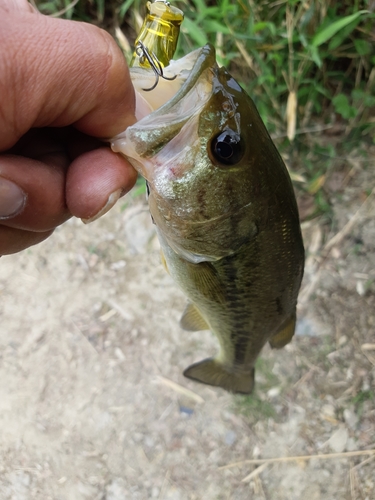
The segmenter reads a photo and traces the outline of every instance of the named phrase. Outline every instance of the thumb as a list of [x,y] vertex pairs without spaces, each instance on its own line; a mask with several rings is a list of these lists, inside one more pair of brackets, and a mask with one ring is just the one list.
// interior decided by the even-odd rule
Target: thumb
[[8,149],[31,128],[35,127],[76,125],[82,132],[99,137],[110,137],[120,132],[135,121],[134,114],[135,98],[125,59],[111,36],[104,31],[92,25],[47,17],[28,10],[8,9],[0,4],[0,73],[2,77],[0,99],[1,103],[0,126],[2,133],[0,137],[0,151]]

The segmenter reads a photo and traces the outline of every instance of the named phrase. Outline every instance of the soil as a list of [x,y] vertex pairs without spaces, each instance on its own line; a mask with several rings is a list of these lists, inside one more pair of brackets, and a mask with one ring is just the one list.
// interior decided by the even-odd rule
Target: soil
[[[20,254],[1,258],[0,265],[0,499],[5,500],[121,500],[128,499],[203,500],[274,500],[373,500],[375,496],[375,453],[375,409],[375,191],[374,160],[334,172],[327,182],[332,213],[328,226],[326,216],[302,223],[307,254],[306,271],[299,306],[297,336],[280,352],[266,347],[257,363],[255,393],[248,397],[237,396],[184,379],[182,372],[190,363],[216,353],[217,342],[209,332],[184,333],[177,324],[186,300],[161,266],[157,241],[143,196],[121,201],[107,216],[87,226],[72,218],[47,241]],[[279,458],[255,464],[248,460]],[[308,460],[287,458],[309,455]]]

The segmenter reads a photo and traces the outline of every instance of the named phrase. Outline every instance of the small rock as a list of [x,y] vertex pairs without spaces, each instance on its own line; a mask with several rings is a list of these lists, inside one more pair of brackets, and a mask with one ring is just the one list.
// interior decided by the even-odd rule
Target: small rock
[[126,358],[122,350],[118,347],[116,347],[115,350],[115,354],[117,358],[121,361],[124,361]]
[[335,417],[335,409],[333,405],[329,404],[326,404],[322,406],[321,411],[323,415],[333,418]]
[[341,347],[346,344],[348,339],[347,336],[343,335],[341,336],[340,337],[338,343],[339,347]]
[[126,261],[124,260],[120,260],[116,262],[114,262],[110,265],[110,269],[117,271],[118,270],[123,269],[126,265]]
[[89,500],[95,498],[98,493],[98,492],[97,488],[93,485],[87,484],[88,483],[79,482],[77,486],[77,490],[82,495],[77,497],[84,499],[82,498]]
[[226,444],[229,446],[233,445],[237,439],[237,436],[235,432],[231,430],[230,430],[225,433],[225,437],[224,439]]
[[29,500],[30,491],[29,486],[30,488],[30,475],[23,471],[17,471],[12,473],[9,478],[10,480],[12,495],[11,499],[24,500]]
[[180,405],[179,409],[181,413],[186,415],[190,416],[194,413],[194,409],[186,406]]
[[355,429],[358,423],[358,416],[354,413],[353,409],[346,408],[343,413],[344,419],[346,423],[351,429]]
[[356,289],[357,293],[361,296],[364,296],[366,293],[365,285],[363,281],[359,280],[358,280],[356,284]]
[[344,427],[340,427],[332,434],[327,443],[333,452],[338,453],[340,453],[344,451],[346,447],[348,439],[348,430]]
[[296,326],[295,334],[298,336],[317,336],[318,334],[316,325],[308,318],[305,317],[298,320]]
[[160,491],[158,487],[154,486],[152,489],[151,494],[152,498],[158,498],[159,496]]
[[267,396],[272,399],[273,398],[278,397],[281,391],[280,387],[274,387],[270,389],[269,389],[267,393]]
[[358,450],[358,444],[353,438],[349,438],[347,443],[346,450],[349,451],[354,451]]
[[107,486],[106,491],[105,500],[126,500],[130,498],[127,494],[127,493],[124,480],[120,478],[116,478]]

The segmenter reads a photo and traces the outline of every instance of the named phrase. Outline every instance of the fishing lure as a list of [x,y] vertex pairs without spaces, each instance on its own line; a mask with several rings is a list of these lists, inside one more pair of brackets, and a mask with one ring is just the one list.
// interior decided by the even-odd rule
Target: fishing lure
[[163,68],[168,66],[175,52],[180,30],[180,26],[184,18],[183,12],[179,9],[172,6],[167,0],[156,0],[153,2],[147,2],[147,14],[135,43],[135,51],[130,66],[134,67],[151,68],[155,73],[156,79],[154,85],[150,88],[142,90],[151,91],[156,87],[161,77],[167,80],[172,80],[176,77],[166,77],[163,72]]

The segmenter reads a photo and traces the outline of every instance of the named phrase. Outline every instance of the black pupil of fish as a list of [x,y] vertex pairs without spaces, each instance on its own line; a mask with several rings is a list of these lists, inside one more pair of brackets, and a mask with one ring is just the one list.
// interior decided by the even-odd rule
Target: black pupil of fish
[[216,136],[213,140],[211,146],[212,153],[215,158],[216,159],[223,164],[228,165],[233,165],[239,162],[242,157],[243,152],[241,143],[241,139],[240,135],[235,132],[231,130],[225,130],[225,131]]

